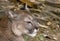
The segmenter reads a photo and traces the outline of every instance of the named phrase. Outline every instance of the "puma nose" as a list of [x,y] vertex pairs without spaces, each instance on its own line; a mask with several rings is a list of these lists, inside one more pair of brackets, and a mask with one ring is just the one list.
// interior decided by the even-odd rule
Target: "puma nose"
[[36,30],[38,30],[38,27],[35,27]]

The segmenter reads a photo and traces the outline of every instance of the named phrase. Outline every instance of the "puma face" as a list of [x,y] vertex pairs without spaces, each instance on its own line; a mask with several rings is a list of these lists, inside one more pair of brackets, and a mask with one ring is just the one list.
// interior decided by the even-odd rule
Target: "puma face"
[[18,12],[21,14],[17,14],[17,12],[15,13],[11,11],[9,11],[9,13],[12,25],[12,31],[15,35],[20,36],[23,34],[25,34],[33,37],[36,36],[38,29],[38,23],[33,16],[30,15],[25,12]]

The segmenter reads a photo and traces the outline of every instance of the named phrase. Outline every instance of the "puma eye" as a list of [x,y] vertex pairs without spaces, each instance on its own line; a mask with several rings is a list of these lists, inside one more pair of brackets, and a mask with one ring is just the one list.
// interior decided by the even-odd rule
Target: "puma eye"
[[31,23],[29,20],[27,23]]
[[32,24],[29,20],[27,23],[31,26],[32,26]]

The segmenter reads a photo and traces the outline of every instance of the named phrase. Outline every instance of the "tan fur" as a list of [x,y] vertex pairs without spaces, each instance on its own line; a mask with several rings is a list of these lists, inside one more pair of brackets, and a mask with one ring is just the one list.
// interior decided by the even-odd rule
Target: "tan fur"
[[[1,26],[0,26],[0,35],[1,37],[0,37],[0,41],[24,41],[22,34],[25,34],[30,36],[32,36],[32,35],[35,36],[35,33],[37,33],[37,29],[36,29],[38,26],[37,26],[38,22],[35,21],[34,18],[31,15],[29,15],[29,13],[26,12],[23,12],[23,11],[16,11],[16,12],[13,12],[13,11],[8,11],[9,16],[7,17],[3,17],[2,20],[0,20],[0,24]],[[11,12],[9,13],[9,12]],[[11,15],[12,14],[12,16]],[[14,16],[12,17],[12,16]],[[9,19],[8,18],[9,18]],[[36,23],[35,23],[36,22]]]

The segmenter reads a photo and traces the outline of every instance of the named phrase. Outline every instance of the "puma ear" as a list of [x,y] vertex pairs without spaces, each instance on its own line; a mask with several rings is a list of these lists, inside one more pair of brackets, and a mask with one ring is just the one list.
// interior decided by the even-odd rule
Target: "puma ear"
[[22,32],[18,29],[16,25],[13,25],[12,30],[13,33],[17,36],[21,36],[22,34]]
[[17,14],[10,10],[8,13],[9,13],[9,18],[12,18],[13,19],[17,17]]

